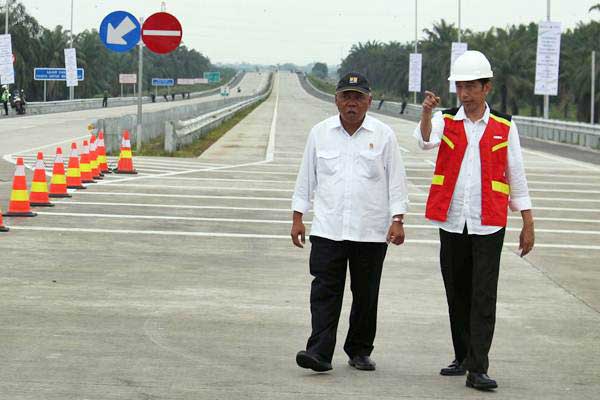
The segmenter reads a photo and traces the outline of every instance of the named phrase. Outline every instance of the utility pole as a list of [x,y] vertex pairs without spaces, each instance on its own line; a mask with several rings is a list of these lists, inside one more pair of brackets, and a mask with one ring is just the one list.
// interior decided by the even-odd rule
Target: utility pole
[[[458,42],[461,43],[461,37],[462,39],[461,30],[461,0],[458,0]],[[458,93],[456,93],[456,106],[459,107],[460,107],[460,100],[458,96]]]
[[[70,48],[73,48],[73,0],[71,0],[71,17],[70,40]],[[74,86],[70,86],[69,89],[69,99],[72,100],[74,99]]]
[[[544,119],[549,119],[549,95],[544,95],[544,109],[543,113],[544,115]],[[547,0],[547,21],[550,21],[551,9],[551,0]]]
[[591,110],[590,123],[594,125],[595,103],[595,70],[596,72],[595,63],[595,56],[596,52],[592,50],[591,63],[591,107],[590,105]]
[[[138,69],[138,83],[137,87],[138,91],[137,117],[136,138],[136,148],[138,152],[141,150],[142,144],[142,102],[143,80],[143,42],[140,37],[138,45],[139,50]],[[140,21],[140,26],[143,26],[143,19],[141,16]]]
[[[414,53],[416,54],[418,50],[418,10],[417,6],[418,0],[415,0],[415,34]],[[417,94],[418,93],[414,92],[413,103],[417,105]]]

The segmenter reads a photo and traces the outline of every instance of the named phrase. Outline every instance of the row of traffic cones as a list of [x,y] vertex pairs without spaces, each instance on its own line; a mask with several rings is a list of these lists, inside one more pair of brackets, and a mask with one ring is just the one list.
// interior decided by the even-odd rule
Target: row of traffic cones
[[[103,132],[100,131],[96,142],[96,137],[92,134],[89,144],[85,139],[80,157],[76,143],[72,143],[66,175],[61,147],[57,147],[50,188],[48,188],[46,173],[42,152],[38,152],[34,172],[30,195],[28,196],[24,162],[22,157],[17,158],[16,168],[8,210],[5,214],[0,213],[0,233],[10,230],[3,225],[2,216],[13,217],[33,217],[38,215],[31,211],[31,207],[51,207],[55,205],[50,202],[50,198],[67,198],[71,196],[66,189],[87,189],[82,183],[95,183],[99,179],[103,179],[104,174],[111,172],[107,163]],[[129,134],[126,130],[123,135],[120,155],[117,167],[112,172],[124,174],[137,174],[133,164]]]

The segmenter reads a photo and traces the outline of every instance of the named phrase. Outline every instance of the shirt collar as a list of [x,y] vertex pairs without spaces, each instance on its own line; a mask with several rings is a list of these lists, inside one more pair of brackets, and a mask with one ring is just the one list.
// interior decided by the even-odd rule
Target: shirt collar
[[[366,114],[362,124],[357,131],[357,132],[362,129],[364,129],[372,132],[375,131],[375,126],[373,118]],[[331,123],[329,127],[333,129],[338,128],[344,129],[343,128],[339,114],[336,118],[331,118]]]
[[[456,114],[453,119],[457,121],[462,120],[466,120],[467,118],[463,106],[461,106]],[[485,110],[482,119],[487,126],[489,120],[490,114],[490,110],[489,106],[486,101],[485,104]]]

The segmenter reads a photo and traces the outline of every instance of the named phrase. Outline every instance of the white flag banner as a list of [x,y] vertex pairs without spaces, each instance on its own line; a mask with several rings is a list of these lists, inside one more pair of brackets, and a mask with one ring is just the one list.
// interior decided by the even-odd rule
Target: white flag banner
[[2,34],[0,37],[0,80],[2,84],[13,84],[15,80],[13,64],[13,58],[11,36],[10,34]]
[[409,61],[409,91],[414,92],[421,92],[421,84],[422,62],[422,54],[418,53],[411,53]]
[[177,81],[177,85],[192,85],[195,83],[195,79],[187,78],[178,78]]
[[137,82],[137,74],[119,74],[119,83],[122,84],[136,84]]
[[[451,54],[451,69],[452,71],[452,66],[457,58],[468,50],[468,46],[467,43],[455,42],[452,43]],[[449,89],[450,93],[456,93],[456,86],[454,81],[450,81],[449,84],[450,84]]]
[[534,93],[537,95],[551,95],[556,96],[558,93],[558,82],[560,53],[561,31],[561,22],[545,21],[539,24],[536,61],[536,69],[535,88]]
[[208,79],[202,78],[195,78],[194,80],[194,84],[208,84]]
[[66,85],[69,87],[78,86],[77,71],[76,48],[68,48],[64,50],[65,57],[66,79]]

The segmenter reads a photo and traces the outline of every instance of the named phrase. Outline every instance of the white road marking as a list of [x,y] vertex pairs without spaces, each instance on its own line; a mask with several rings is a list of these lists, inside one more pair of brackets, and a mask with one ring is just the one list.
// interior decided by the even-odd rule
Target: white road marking
[[273,112],[272,121],[269,134],[269,138],[266,153],[265,161],[269,162],[273,161],[274,157],[275,145],[276,130],[277,118],[279,99],[279,92],[280,76],[281,75],[277,74],[277,92],[275,100],[275,104]]
[[173,194],[142,193],[130,192],[97,192],[86,190],[77,193],[81,194],[115,196],[123,196],[146,197],[176,198],[184,198],[207,199],[241,200],[273,201],[280,201],[291,202],[291,198],[281,198],[259,197],[234,196],[204,195],[195,195]]
[[[16,226],[10,228],[14,230],[37,231],[75,233],[92,233],[115,234],[129,234],[150,235],[173,236],[207,237],[226,238],[272,239],[280,239],[291,240],[289,235],[277,235],[255,234],[207,232],[193,231],[170,231],[148,230],[129,230],[107,229],[77,228],[41,227]],[[600,250],[600,246],[590,245],[580,245],[558,244],[540,243],[535,245],[536,248],[543,248],[593,250]],[[439,244],[439,240],[417,239],[409,239],[404,243],[409,244]],[[503,247],[518,247],[519,243],[510,242],[506,242]]]

